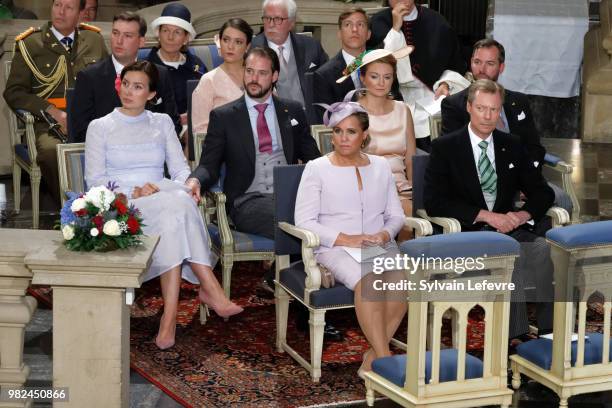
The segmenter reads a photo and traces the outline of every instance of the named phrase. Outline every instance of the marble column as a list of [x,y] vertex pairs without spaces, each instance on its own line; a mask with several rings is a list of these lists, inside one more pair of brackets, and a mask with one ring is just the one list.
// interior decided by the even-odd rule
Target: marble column
[[[0,390],[21,388],[25,383],[30,371],[29,367],[23,363],[24,328],[29,322],[36,307],[37,302],[34,298],[24,295],[32,277],[30,270],[24,265],[24,258],[29,251],[35,250],[58,236],[58,232],[50,231],[12,230],[0,229],[0,274]],[[31,402],[14,402],[2,401],[0,407],[31,407]]]
[[139,287],[143,273],[149,266],[152,253],[158,241],[158,237],[146,237],[141,247],[102,253],[77,253],[68,251],[59,240],[25,257],[25,264],[32,270],[34,284],[52,285],[53,291],[53,387],[58,388],[67,388],[69,397],[67,402],[53,403],[58,407],[129,407],[129,306],[134,288]]

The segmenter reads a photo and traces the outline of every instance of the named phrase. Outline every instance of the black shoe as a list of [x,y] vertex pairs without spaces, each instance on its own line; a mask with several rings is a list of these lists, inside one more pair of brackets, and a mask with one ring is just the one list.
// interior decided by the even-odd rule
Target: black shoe
[[[324,329],[324,341],[331,341],[340,342],[344,340],[344,337],[341,331],[337,329],[333,326],[327,323],[326,322]],[[302,318],[302,313],[299,313],[296,319],[296,327],[300,332],[305,333],[309,332],[308,314],[306,314],[306,318]]]
[[260,289],[267,294],[271,294],[274,295],[275,291],[275,286],[273,277],[268,278],[264,277],[260,282],[258,289]]

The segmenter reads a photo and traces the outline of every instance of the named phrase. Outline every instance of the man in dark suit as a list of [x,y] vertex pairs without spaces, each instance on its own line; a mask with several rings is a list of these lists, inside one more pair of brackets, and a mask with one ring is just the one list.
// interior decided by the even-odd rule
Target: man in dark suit
[[[366,42],[370,36],[370,32],[368,28],[368,16],[363,8],[352,7],[340,14],[338,21],[338,36],[341,42],[342,48],[337,54],[314,72],[313,77],[313,102],[318,103],[324,103],[329,105],[343,100],[347,93],[362,86],[357,71],[352,72],[350,79],[337,84],[337,80],[344,75],[343,71],[361,54],[366,50]],[[397,81],[394,81],[392,91],[396,100],[402,100]],[[316,106],[315,110],[317,114],[317,124],[322,123],[324,108]]]
[[307,36],[294,34],[291,30],[295,27],[297,8],[295,0],[264,0],[262,20],[264,31],[253,39],[251,47],[268,47],[274,50],[278,55],[280,64],[280,72],[278,81],[276,85],[276,92],[282,98],[293,100],[298,102],[305,107],[308,120],[313,124],[316,120],[316,115],[312,103],[312,79],[305,73],[314,71],[329,59],[319,42]]
[[[530,160],[542,165],[545,152],[534,124],[533,117],[526,95],[506,89],[504,103],[497,126],[499,130],[519,136],[523,145],[526,149]],[[487,79],[497,82],[505,67],[505,51],[503,45],[492,39],[484,39],[477,42],[474,46],[471,61],[471,71],[475,80],[482,79]],[[466,109],[468,88],[445,98],[442,102],[442,135],[463,128],[469,121],[469,115]]]
[[[545,149],[541,144],[539,134],[536,130],[532,113],[527,97],[524,93],[506,90],[502,110],[496,128],[507,133],[511,133],[519,137],[528,160],[535,164],[540,171],[544,162]],[[474,79],[488,79],[497,82],[505,67],[505,50],[502,44],[492,39],[484,39],[477,42],[474,46],[471,61],[471,72]],[[441,104],[442,126],[442,134],[450,133],[463,127],[469,122],[470,116],[466,109],[468,88],[445,98]],[[571,214],[573,205],[569,196],[563,189],[551,183],[550,186],[555,194],[555,205],[565,209]],[[446,86],[442,82],[441,87]]]
[[[470,118],[469,124],[460,129],[433,141],[429,165],[426,171],[424,198],[426,210],[430,216],[452,217],[458,219],[464,231],[490,230],[508,234],[520,242],[530,243],[521,247],[522,252],[513,272],[513,281],[516,285],[511,308],[510,337],[514,338],[528,333],[528,323],[525,303],[517,300],[522,300],[525,277],[529,274],[536,276],[537,315],[540,332],[546,332],[552,330],[552,285],[553,273],[547,245],[529,224],[541,222],[554,199],[554,194],[541,175],[540,171],[525,155],[518,137],[497,130],[496,125],[502,109],[504,90],[502,86],[492,81],[484,79],[476,81],[469,88],[467,107]],[[527,197],[523,208],[516,209],[514,205],[515,198],[520,191]]]
[[[314,72],[313,77],[313,102],[318,103],[324,103],[330,105],[335,102],[342,101],[347,93],[362,86],[357,71],[352,72],[350,79],[339,84],[335,81],[344,75],[343,71],[362,53],[366,50],[366,42],[370,36],[368,25],[368,16],[362,8],[353,7],[340,14],[338,21],[338,35],[342,48],[337,54]],[[318,123],[322,123],[323,108],[316,107]]]
[[[92,120],[105,116],[121,105],[117,90],[120,85],[119,75],[124,66],[135,61],[137,57],[138,49],[144,45],[147,26],[145,20],[137,14],[132,12],[122,12],[114,17],[113,22],[110,42],[112,55],[78,73],[70,113],[70,138],[72,142],[85,142],[87,127]],[[166,68],[156,65],[160,79],[158,86],[156,102],[150,109],[155,112],[168,114],[174,122],[177,133],[181,130],[180,120],[169,75]]]
[[244,81],[246,95],[237,100],[212,111],[199,165],[186,182],[195,196],[199,197],[200,189],[207,190],[216,183],[220,175],[221,166],[225,163],[224,191],[227,197],[227,208],[236,228],[241,231],[274,238],[273,188],[271,167],[282,164],[295,164],[300,160],[304,162],[319,157],[320,153],[311,135],[303,109],[297,102],[280,98],[272,95],[272,89],[279,76],[279,62],[276,53],[269,48],[253,47],[246,53]]

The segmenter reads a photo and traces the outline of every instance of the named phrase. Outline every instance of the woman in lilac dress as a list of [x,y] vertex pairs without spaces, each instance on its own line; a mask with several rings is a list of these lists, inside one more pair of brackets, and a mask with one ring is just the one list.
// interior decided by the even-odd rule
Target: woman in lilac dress
[[400,272],[386,272],[381,275],[372,273],[372,260],[359,262],[350,255],[349,251],[370,246],[378,246],[386,251],[385,256],[394,257],[399,252],[394,238],[404,225],[404,215],[390,166],[384,157],[366,154],[361,151],[368,144],[368,115],[361,105],[353,102],[340,102],[332,105],[323,117],[325,125],[333,128],[332,140],[334,151],[325,156],[307,163],[300,183],[296,200],[295,217],[296,225],[317,233],[320,239],[320,246],[316,251],[317,262],[327,268],[335,279],[354,291],[354,300],[358,321],[371,347],[366,353],[359,373],[371,369],[371,362],[376,358],[390,356],[389,343],[406,312],[405,296],[392,297],[390,293],[373,291],[373,280],[382,279],[386,281],[401,278]]
[[[146,103],[154,98],[158,75],[155,65],[147,61],[139,61],[125,67],[121,74],[120,98],[123,105],[109,114],[90,123],[87,132],[85,154],[85,177],[89,187],[115,182],[119,185],[119,190],[142,212],[145,235],[160,235],[160,241],[153,255],[151,266],[144,276],[145,281],[160,276],[164,309],[155,343],[161,350],[174,346],[177,309],[181,278],[200,284],[199,297],[200,301],[212,307],[220,316],[225,317],[240,313],[243,309],[228,300],[211,269],[214,264],[209,248],[207,232],[196,203],[188,193],[184,183],[190,172],[169,116],[144,110]],[[167,166],[170,180],[164,178],[164,162]]]

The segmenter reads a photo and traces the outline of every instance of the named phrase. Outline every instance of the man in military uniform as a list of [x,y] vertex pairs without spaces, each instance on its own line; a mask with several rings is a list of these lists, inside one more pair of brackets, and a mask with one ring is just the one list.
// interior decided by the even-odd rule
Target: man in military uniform
[[27,110],[37,117],[36,134],[37,162],[41,167],[43,178],[54,198],[60,200],[56,147],[60,140],[48,133],[49,125],[41,119],[41,111],[45,111],[59,123],[63,133],[67,134],[66,115],[65,111],[67,89],[74,87],[77,73],[88,65],[96,62],[108,55],[103,39],[98,28],[87,24],[78,24],[80,11],[85,7],[86,0],[54,0],[52,4],[51,21],[42,27],[30,29],[16,37],[14,52],[10,73],[3,96],[10,108]]

